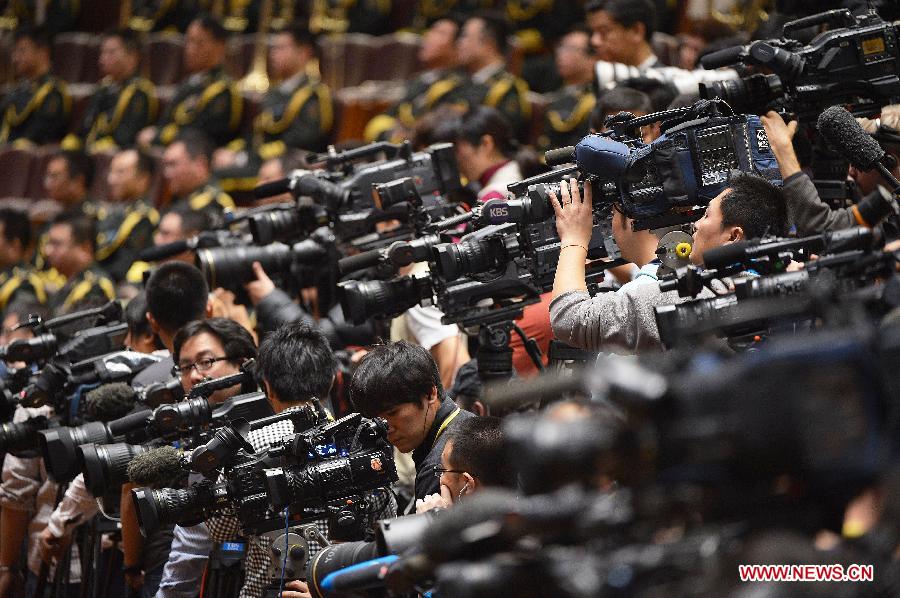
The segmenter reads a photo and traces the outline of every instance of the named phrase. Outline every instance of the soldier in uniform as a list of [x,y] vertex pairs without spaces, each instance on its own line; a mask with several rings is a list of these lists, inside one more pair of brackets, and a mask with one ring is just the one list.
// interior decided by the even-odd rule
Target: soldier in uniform
[[590,33],[586,28],[578,27],[562,37],[556,49],[556,67],[566,86],[553,95],[544,117],[542,133],[538,139],[538,147],[543,151],[550,149],[574,145],[590,132],[590,117],[596,103],[596,99],[593,89],[594,54],[590,42]]
[[44,304],[47,300],[46,292],[43,281],[27,264],[26,260],[31,239],[31,227],[27,213],[9,208],[0,208],[0,269],[0,312],[5,311],[7,307],[16,301]]
[[424,34],[418,57],[427,70],[408,83],[404,98],[385,113],[374,117],[368,124],[365,131],[365,141],[388,140],[398,141],[410,136],[417,120],[423,115],[439,106],[448,104],[458,106],[462,112],[469,107],[472,94],[468,88],[468,76],[458,68],[456,41],[459,31],[459,23],[450,18],[441,18],[433,23]]
[[201,130],[218,146],[223,146],[234,139],[239,129],[242,111],[242,99],[230,77],[226,75],[223,65],[226,47],[226,32],[220,23],[211,17],[206,16],[195,19],[189,26],[185,36],[184,65],[189,76],[177,89],[173,98],[157,127],[148,127],[140,133],[139,140],[142,145],[159,144],[168,146],[183,129],[193,128]]
[[12,53],[12,62],[15,75],[20,81],[0,103],[0,145],[10,143],[17,145],[44,144],[58,142],[64,135],[71,108],[71,100],[64,83],[51,73],[51,39],[46,30],[41,28],[27,28],[17,32]]
[[112,159],[107,179],[111,203],[108,208],[106,218],[102,221],[98,237],[98,247],[96,258],[101,267],[118,283],[122,281],[141,250],[153,245],[153,232],[159,221],[159,215],[149,199],[148,195],[155,170],[155,163],[149,155],[136,149],[127,149],[119,152]]
[[498,109],[509,121],[517,137],[521,140],[526,139],[531,110],[527,99],[528,87],[526,83],[506,70],[505,57],[508,46],[508,27],[502,15],[487,11],[482,11],[468,18],[463,25],[457,44],[460,62],[472,78],[475,103]]
[[139,132],[156,120],[157,104],[155,88],[151,82],[138,75],[140,56],[139,42],[135,33],[128,30],[115,30],[105,34],[101,47],[99,62],[104,78],[101,88],[93,95],[77,132],[66,137],[61,146],[66,149],[84,149],[90,152],[109,150],[133,145]]
[[560,38],[576,24],[583,21],[583,13],[580,3],[569,0],[505,0],[505,11],[518,45],[524,54],[522,75],[533,92],[546,93],[559,87],[561,82],[554,68],[553,57],[549,52]]
[[184,32],[201,9],[200,4],[197,0],[132,0],[132,13],[128,23],[129,29],[143,33],[161,31]]
[[0,29],[16,30],[35,25],[39,23],[52,34],[73,30],[81,8],[81,0],[10,0],[0,16]]
[[97,235],[95,221],[83,214],[69,211],[61,213],[53,219],[48,231],[47,252],[48,261],[66,280],[62,288],[51,296],[48,304],[54,316],[64,315],[68,313],[102,305],[115,298],[114,283],[95,262],[96,239]]
[[393,30],[391,19],[393,0],[313,0],[310,13],[310,30],[316,33],[364,33],[372,35],[381,35],[389,33]]
[[172,208],[178,209],[182,208],[205,212],[212,228],[216,228],[224,224],[225,211],[234,209],[234,203],[229,195],[221,191],[211,178],[211,162],[212,147],[208,139],[197,130],[186,130],[166,149],[163,158],[163,175],[173,196]]
[[251,139],[235,141],[226,148],[218,149],[214,156],[214,164],[223,189],[228,191],[249,188],[256,185],[255,174],[263,161],[282,156],[288,151],[298,149],[319,152],[325,149],[330,138],[334,119],[331,93],[328,87],[307,73],[308,64],[315,56],[315,40],[305,27],[295,25],[275,35],[269,58],[272,74],[280,83],[269,90],[265,97],[259,114],[254,121]]
[[423,0],[416,3],[416,10],[412,24],[414,29],[418,31],[426,30],[429,24],[445,18],[451,18],[455,15],[465,15],[481,10],[492,9],[496,3],[492,0]]

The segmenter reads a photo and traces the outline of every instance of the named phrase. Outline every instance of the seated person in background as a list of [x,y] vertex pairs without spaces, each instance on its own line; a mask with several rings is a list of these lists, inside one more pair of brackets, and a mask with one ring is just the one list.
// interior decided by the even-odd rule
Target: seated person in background
[[[642,267],[638,275],[615,292],[599,293],[593,297],[588,294],[585,283],[585,259],[592,228],[590,187],[586,188],[583,200],[573,178],[571,185],[563,184],[561,201],[552,195],[561,248],[554,284],[550,314],[554,335],[564,343],[589,351],[623,350],[631,354],[662,349],[653,308],[685,301],[674,291],[661,293],[656,272],[660,264],[656,256],[658,238],[650,230],[633,231],[633,222],[620,211],[620,206],[614,206],[613,234],[624,258]],[[710,201],[704,216],[695,223],[694,240],[690,260],[701,266],[704,252],[728,243],[762,237],[766,234],[783,235],[787,232],[787,213],[783,191],[761,178],[743,174],[730,180],[726,189]],[[699,297],[713,296],[707,288]]]
[[102,40],[99,59],[100,70],[103,77],[100,88],[92,96],[81,122],[74,133],[68,135],[62,142],[63,149],[82,149],[92,152],[129,147],[135,144],[138,133],[156,119],[158,107],[155,88],[151,82],[139,75],[140,53],[140,43],[136,33],[128,29],[107,31]]
[[542,134],[538,139],[538,146],[544,151],[556,148],[574,145],[588,134],[590,117],[596,103],[596,98],[593,90],[595,57],[590,42],[590,32],[582,27],[576,27],[561,38],[555,50],[556,67],[565,84],[563,88],[552,95],[544,117]]
[[187,209],[204,212],[210,220],[210,227],[215,228],[224,223],[224,211],[234,209],[235,205],[231,197],[220,189],[213,179],[211,171],[211,159],[213,148],[210,139],[197,130],[188,130],[182,132],[166,149],[163,156],[163,175],[173,196],[171,209]]
[[455,19],[445,16],[433,22],[424,33],[418,53],[419,61],[424,65],[425,71],[407,82],[403,99],[391,107],[385,113],[375,117],[367,124],[364,135],[365,141],[388,140],[401,140],[410,136],[419,118],[439,106],[449,105],[463,109],[469,108],[472,99],[467,87],[468,77],[457,68],[458,64],[456,42],[461,27]]
[[[798,125],[797,120],[787,124],[777,112],[770,112],[761,118],[771,147],[782,174],[787,205],[789,221],[796,229],[797,235],[801,237],[858,226],[875,227],[894,212],[891,203],[891,186],[876,169],[866,172],[850,167],[848,175],[855,181],[862,197],[855,205],[848,208],[834,209],[822,201],[809,175],[802,171],[800,162],[792,144]],[[895,176],[900,176],[900,167],[895,163],[900,156],[900,105],[883,107],[879,121],[860,119],[862,127],[877,140],[885,151],[896,160],[892,171]],[[894,224],[885,223],[890,230],[891,238],[897,238],[897,217],[892,217]]]
[[597,52],[597,58],[604,61],[621,63],[641,69],[651,68],[660,65],[650,43],[656,24],[656,10],[653,0],[589,0],[585,6],[588,25],[593,33],[591,41]]
[[122,282],[127,272],[137,258],[139,252],[153,244],[153,232],[159,221],[159,216],[149,195],[151,184],[156,166],[152,157],[139,149],[126,149],[119,152],[112,158],[107,178],[110,193],[106,216],[101,222],[98,243],[97,260],[117,283]]
[[270,75],[276,81],[265,95],[259,115],[254,119],[251,138],[238,140],[215,152],[213,160],[215,168],[224,188],[229,191],[247,186],[238,184],[237,179],[248,179],[255,185],[254,175],[263,161],[282,156],[290,150],[324,151],[329,140],[333,124],[333,105],[330,89],[318,79],[308,74],[310,61],[316,58],[316,40],[304,25],[296,24],[275,34],[269,54]]
[[[177,209],[170,209],[162,215],[153,235],[153,246],[158,247],[180,241],[185,241],[210,228],[209,221],[206,213],[201,211],[192,211],[188,206]],[[152,264],[145,261],[137,260],[131,264],[125,278],[126,282],[130,285],[142,285],[144,281],[144,274],[150,270]],[[163,263],[173,261],[180,261],[190,264],[194,264],[194,253],[188,249],[180,253],[160,259],[155,263]]]
[[173,98],[156,127],[146,127],[138,136],[139,143],[146,146],[153,144],[169,146],[182,130],[190,128],[199,130],[209,137],[216,146],[223,146],[233,140],[238,133],[243,108],[242,99],[230,77],[225,73],[224,66],[226,51],[227,32],[217,20],[209,16],[202,16],[194,19],[188,28],[184,40],[184,67],[189,76],[178,87]]
[[95,257],[96,247],[96,226],[93,220],[82,214],[70,212],[62,212],[52,221],[48,230],[46,246],[48,264],[66,279],[63,287],[49,298],[48,305],[55,316],[64,315],[68,313],[102,305],[115,298],[115,292],[113,283],[105,272],[97,265]]
[[43,279],[35,273],[27,263],[27,259],[31,240],[31,224],[25,212],[7,208],[0,208],[0,314],[9,306],[15,302],[26,301],[30,303],[44,304],[48,299]]
[[[606,122],[607,118],[622,112],[629,112],[636,117],[644,116],[653,112],[653,108],[650,98],[644,93],[627,87],[619,86],[602,93],[591,117],[591,131],[598,133],[607,131]],[[659,123],[654,123],[641,128],[643,141],[648,143],[659,137]]]
[[469,17],[464,23],[457,42],[458,59],[461,65],[468,73],[472,82],[471,87],[473,103],[497,109],[507,118],[516,137],[522,140],[526,138],[531,109],[527,98],[528,88],[527,84],[507,70],[505,59],[508,48],[509,28],[503,14],[489,11],[481,11]]
[[440,480],[440,492],[425,497],[416,501],[416,512],[420,513],[436,508],[448,508],[465,497],[487,487],[507,486],[509,475],[505,469],[501,419],[490,415],[465,419],[449,435],[441,454],[440,465],[434,467],[434,476]]
[[11,143],[18,146],[39,145],[57,142],[64,136],[71,109],[71,99],[64,83],[51,73],[51,50],[52,40],[48,31],[41,27],[27,27],[16,31],[12,55],[12,66],[18,82],[4,97],[0,97],[0,145]]
[[436,363],[429,353],[421,347],[405,341],[400,341],[375,347],[362,358],[349,384],[349,397],[358,410],[367,417],[382,417],[388,423],[388,439],[400,453],[412,453],[415,469],[415,498],[420,499],[440,491],[438,481],[434,474],[434,467],[440,465],[440,457],[449,436],[462,422],[476,416],[461,409],[445,394]]

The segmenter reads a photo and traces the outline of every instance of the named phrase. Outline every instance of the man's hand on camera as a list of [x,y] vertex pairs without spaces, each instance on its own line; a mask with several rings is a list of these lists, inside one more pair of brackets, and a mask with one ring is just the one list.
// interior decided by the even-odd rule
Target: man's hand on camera
[[440,487],[440,493],[431,494],[422,499],[416,499],[416,513],[422,513],[437,508],[447,508],[453,505],[453,499],[450,490],[447,486],[442,484]]
[[67,539],[58,537],[52,534],[48,526],[39,533],[38,546],[41,558],[45,563],[50,564],[61,556],[63,550],[68,543]]
[[782,173],[782,178],[785,179],[801,170],[792,142],[798,126],[798,121],[794,120],[787,125],[780,114],[770,110],[766,115],[762,116],[761,120],[766,132],[770,146]]
[[259,262],[254,262],[252,266],[256,279],[247,283],[244,285],[252,305],[256,306],[264,299],[276,289],[276,285],[267,274]]
[[592,207],[592,193],[589,185],[585,185],[585,191],[583,199],[578,188],[577,182],[574,178],[569,181],[562,181],[560,187],[562,198],[558,198],[554,192],[550,194],[551,202],[557,218],[556,225],[561,247],[569,245],[577,245],[587,249],[592,233],[593,222]]
[[297,580],[296,580],[285,583],[285,589],[281,594],[281,598],[312,598],[306,582]]

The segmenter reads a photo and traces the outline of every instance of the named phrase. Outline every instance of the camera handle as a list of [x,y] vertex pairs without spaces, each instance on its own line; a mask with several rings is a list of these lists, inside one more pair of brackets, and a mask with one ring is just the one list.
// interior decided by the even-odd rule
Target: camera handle
[[509,380],[512,376],[513,371],[512,356],[513,352],[509,345],[513,329],[521,337],[527,353],[540,372],[544,370],[540,348],[535,340],[528,337],[522,329],[511,320],[481,325],[478,332],[479,346],[476,353],[479,376],[483,384],[500,380]]
[[331,544],[321,532],[315,523],[296,525],[285,531],[281,531],[273,538],[270,550],[270,584],[264,595],[266,597],[278,595],[281,580],[290,581],[304,578],[309,558],[309,541],[316,541],[324,548]]

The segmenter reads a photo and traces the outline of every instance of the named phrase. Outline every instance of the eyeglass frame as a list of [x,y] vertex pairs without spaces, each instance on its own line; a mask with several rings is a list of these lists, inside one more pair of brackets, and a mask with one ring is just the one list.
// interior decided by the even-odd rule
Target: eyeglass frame
[[[188,373],[192,370],[202,373],[209,371],[213,366],[216,363],[220,361],[229,361],[233,358],[226,356],[220,357],[211,357],[200,360],[183,367],[177,364],[173,365],[171,372],[173,376],[180,377],[186,373]],[[198,367],[203,362],[208,362],[208,364],[202,368]]]
[[433,472],[435,476],[439,478],[444,473],[451,473],[464,474],[468,472],[462,470],[458,470],[446,469],[436,465],[433,468]]

